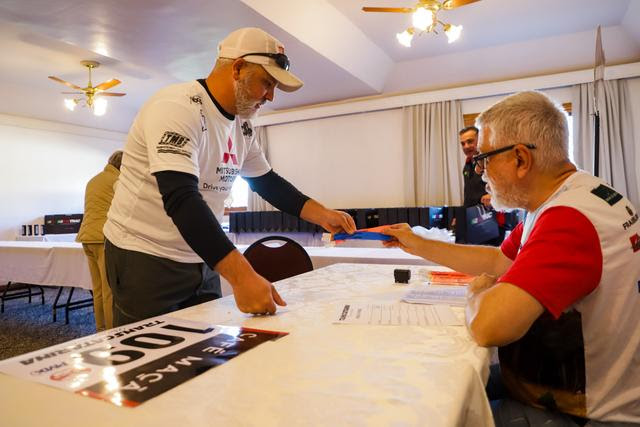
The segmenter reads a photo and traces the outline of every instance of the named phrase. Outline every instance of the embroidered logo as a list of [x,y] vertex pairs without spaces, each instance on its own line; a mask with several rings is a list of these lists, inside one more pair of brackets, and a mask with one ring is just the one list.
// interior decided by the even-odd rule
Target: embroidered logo
[[204,114],[202,109],[200,109],[201,125],[201,131],[203,132],[207,131],[206,120],[206,118]]
[[603,200],[612,206],[616,203],[622,199],[622,195],[621,195],[611,188],[604,185],[600,185],[590,192]]
[[193,103],[197,104],[202,105],[202,100],[201,96],[197,95],[193,95],[195,96],[191,96],[190,99],[191,103]]
[[185,156],[191,158],[191,153],[183,148],[190,140],[190,138],[175,132],[171,131],[166,131],[163,135],[161,139],[158,143],[157,149],[157,153],[160,154],[164,153],[171,154],[177,154]]
[[632,245],[633,252],[637,252],[640,251],[640,236],[636,233],[634,236],[630,237],[631,247]]
[[627,211],[630,216],[633,216],[634,214],[632,210],[629,206],[625,206],[625,207]]
[[243,122],[243,123],[241,126],[243,135],[246,136],[251,137],[253,133],[253,129],[251,127],[248,122]]
[[623,223],[623,229],[626,230],[632,226],[638,221],[639,217],[639,216],[637,213],[633,216],[627,221]]
[[238,163],[236,154],[232,153],[232,149],[233,145],[231,138],[229,137],[227,145],[228,145],[228,152],[223,153],[223,163],[229,163],[230,160],[234,165],[238,165]]
[[158,145],[167,145],[177,147],[182,147],[191,140],[189,138],[178,133],[171,131],[166,131],[163,135]]

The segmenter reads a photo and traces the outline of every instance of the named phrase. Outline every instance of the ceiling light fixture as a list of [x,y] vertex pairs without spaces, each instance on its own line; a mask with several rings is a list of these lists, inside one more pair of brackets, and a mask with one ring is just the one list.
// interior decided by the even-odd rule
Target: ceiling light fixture
[[410,47],[414,36],[426,33],[433,33],[438,34],[437,27],[440,24],[450,43],[454,42],[460,38],[463,27],[460,25],[454,25],[437,20],[437,13],[442,9],[447,10],[473,3],[480,0],[420,0],[413,8],[363,7],[362,10],[366,12],[387,12],[408,13],[412,13],[412,26],[408,28],[404,31],[396,34],[397,41],[404,46]]
[[64,100],[64,106],[69,110],[73,112],[78,105],[89,108],[95,116],[103,116],[106,112],[108,103],[104,96],[124,96],[126,93],[121,93],[107,92],[107,90],[121,82],[117,79],[113,79],[94,86],[92,84],[92,69],[96,68],[100,65],[97,61],[85,60],[80,63],[88,69],[89,77],[87,86],[83,88],[54,76],[49,76],[49,78],[79,91],[77,92],[62,92],[65,94],[80,95],[84,95],[83,97],[73,98],[68,98]]

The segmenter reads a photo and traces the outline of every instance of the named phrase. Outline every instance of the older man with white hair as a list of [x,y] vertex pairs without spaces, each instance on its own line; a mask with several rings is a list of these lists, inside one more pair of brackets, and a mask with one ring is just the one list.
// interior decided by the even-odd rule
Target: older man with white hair
[[501,377],[507,394],[492,403],[496,425],[599,425],[640,423],[640,226],[637,209],[622,195],[602,180],[576,168],[568,159],[568,128],[564,112],[542,93],[522,92],[506,98],[482,113],[477,120],[480,133],[479,155],[474,156],[476,171],[483,174],[496,208],[523,208],[528,212],[525,221],[517,226],[500,248],[456,245],[427,240],[413,234],[406,224],[393,226],[386,232],[395,239],[389,244],[460,271],[477,276],[469,288],[466,312],[469,332],[481,346],[498,346]]

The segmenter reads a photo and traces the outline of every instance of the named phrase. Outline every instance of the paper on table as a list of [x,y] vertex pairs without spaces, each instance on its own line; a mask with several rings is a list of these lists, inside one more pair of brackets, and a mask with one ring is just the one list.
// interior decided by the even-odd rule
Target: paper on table
[[412,289],[403,297],[403,301],[416,304],[446,304],[458,306],[465,306],[466,304],[467,286],[437,286],[431,285],[416,289]]
[[383,304],[352,304],[346,303],[339,306],[337,312],[336,317],[333,323],[344,324],[394,325],[433,326],[453,326],[462,325],[462,323],[448,305],[416,305],[399,303]]

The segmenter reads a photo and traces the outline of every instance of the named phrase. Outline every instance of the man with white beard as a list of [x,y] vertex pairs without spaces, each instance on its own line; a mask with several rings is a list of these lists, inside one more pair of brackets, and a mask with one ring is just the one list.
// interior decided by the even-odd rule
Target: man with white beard
[[104,229],[107,275],[113,294],[114,326],[130,323],[202,302],[202,283],[207,280],[207,264],[230,282],[238,308],[245,313],[274,314],[277,305],[286,305],[272,284],[257,273],[227,238],[220,225],[224,210],[224,201],[229,195],[234,180],[239,174],[245,178],[253,190],[279,209],[321,226],[331,232],[355,232],[355,225],[349,214],[326,208],[303,194],[272,170],[258,145],[250,120],[264,103],[273,100],[276,87],[288,93],[299,89],[304,83],[289,71],[290,64],[282,43],[260,28],[242,28],[231,33],[220,43],[216,63],[208,78],[169,86],[160,90],[147,101],[137,115],[127,137],[119,182]]
[[640,362],[640,224],[637,210],[630,201],[602,180],[576,168],[568,159],[568,123],[562,110],[544,95],[537,92],[523,92],[506,98],[482,113],[476,122],[481,131],[479,153],[473,159],[477,173],[482,173],[496,209],[521,208],[528,210],[525,222],[518,225],[499,248],[448,244],[424,239],[414,234],[406,224],[392,226],[385,232],[395,238],[389,244],[453,269],[477,276],[469,286],[466,319],[469,332],[480,346],[499,346],[500,370],[493,370],[490,384],[502,382],[504,394],[494,394],[496,388],[487,389],[497,425],[629,425],[640,422]]

